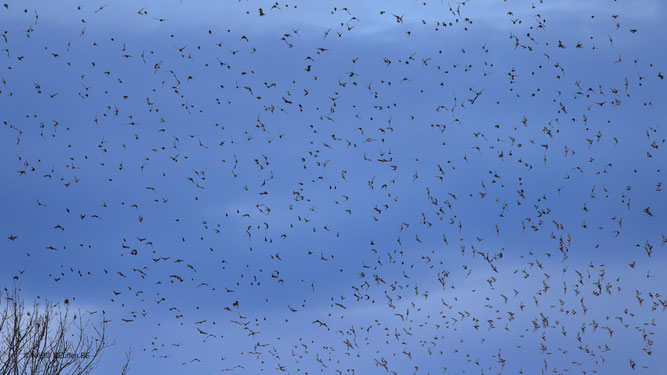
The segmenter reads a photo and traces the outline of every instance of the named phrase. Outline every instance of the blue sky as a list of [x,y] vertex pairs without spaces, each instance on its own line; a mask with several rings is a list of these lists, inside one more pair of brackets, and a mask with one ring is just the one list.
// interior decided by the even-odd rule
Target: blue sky
[[8,2],[1,10],[0,69],[1,223],[5,237],[0,272],[7,287],[16,281],[27,299],[71,300],[70,308],[107,313],[116,344],[104,354],[98,373],[118,373],[127,348],[133,348],[132,373],[289,373],[398,374],[485,373],[665,373],[664,289],[666,200],[663,192],[665,93],[665,7],[660,1],[548,1],[386,2],[290,2],[272,10],[273,2],[182,1],[53,2],[39,1]]

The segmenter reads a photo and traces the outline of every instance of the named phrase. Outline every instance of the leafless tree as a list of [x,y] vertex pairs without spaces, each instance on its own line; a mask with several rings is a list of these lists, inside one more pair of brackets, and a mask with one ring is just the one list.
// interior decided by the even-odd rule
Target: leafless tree
[[[9,290],[5,287],[4,304],[2,292],[0,290],[0,304],[4,305],[0,315],[0,375],[79,375],[90,374],[95,368],[101,358],[102,352],[112,344],[107,336],[108,321],[101,315],[99,324],[95,324],[93,318],[95,313],[87,312],[83,314],[79,311],[72,313],[67,300],[63,306],[46,302],[41,306],[36,300],[33,304],[32,309],[26,308],[18,292],[18,287]],[[130,356],[129,352],[127,362],[123,368],[123,374],[127,373]]]

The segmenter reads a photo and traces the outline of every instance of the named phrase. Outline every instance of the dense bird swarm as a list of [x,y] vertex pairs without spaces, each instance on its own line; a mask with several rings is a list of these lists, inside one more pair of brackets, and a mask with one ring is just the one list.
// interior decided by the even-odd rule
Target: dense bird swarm
[[0,129],[3,253],[0,265],[3,285],[17,284],[30,299],[64,301],[72,308],[107,317],[116,345],[105,354],[99,373],[115,373],[126,349],[132,347],[134,373],[343,374],[667,374],[665,315],[667,201],[662,187],[665,166],[665,5],[658,0],[524,1],[206,1],[1,1],[0,5]]

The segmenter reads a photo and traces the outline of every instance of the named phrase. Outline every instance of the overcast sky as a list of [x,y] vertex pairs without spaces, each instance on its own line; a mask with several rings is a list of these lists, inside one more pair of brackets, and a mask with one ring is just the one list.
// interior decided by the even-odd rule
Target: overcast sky
[[331,1],[275,3],[270,1],[135,1],[85,2],[24,0],[0,8],[0,154],[3,250],[0,272],[3,286],[19,285],[26,300],[70,301],[70,308],[106,314],[116,344],[104,354],[98,373],[117,374],[128,347],[134,352],[131,373],[309,373],[367,374],[541,373],[661,374],[667,372],[665,314],[667,200],[662,187],[665,166],[665,4],[652,0],[532,1]]

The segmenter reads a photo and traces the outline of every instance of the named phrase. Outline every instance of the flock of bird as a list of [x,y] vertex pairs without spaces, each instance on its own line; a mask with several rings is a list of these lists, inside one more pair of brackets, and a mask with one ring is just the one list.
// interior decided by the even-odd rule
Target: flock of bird
[[663,6],[657,1],[430,1],[218,2],[166,1],[63,2],[3,0],[0,9],[0,125],[3,256],[0,267],[4,285],[18,284],[30,298],[60,300],[97,318],[103,313],[118,344],[105,356],[99,371],[113,373],[125,347],[132,346],[134,371],[175,373],[304,374],[667,374],[665,314],[667,202],[662,187],[666,157],[665,106]]

